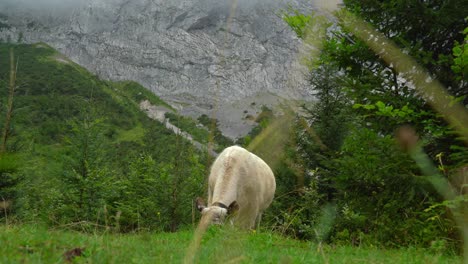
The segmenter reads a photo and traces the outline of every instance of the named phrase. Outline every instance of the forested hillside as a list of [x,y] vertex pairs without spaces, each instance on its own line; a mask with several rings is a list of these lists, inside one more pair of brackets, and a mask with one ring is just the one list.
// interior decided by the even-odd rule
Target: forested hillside
[[[194,148],[190,142],[168,130],[164,125],[147,117],[139,107],[140,101],[149,100],[152,104],[171,108],[148,90],[134,82],[115,82],[103,81],[41,42],[34,45],[0,44],[1,113],[0,120],[2,135],[8,134],[4,143],[6,148],[2,153],[2,167],[0,182],[0,198],[10,205],[7,211],[2,210],[2,216],[9,215],[11,221],[16,218],[26,221],[43,221],[56,225],[75,223],[79,222],[88,225],[118,223],[120,230],[132,230],[142,228],[154,228],[162,230],[175,230],[181,225],[191,221],[190,210],[192,195],[203,193],[206,160],[205,153]],[[13,68],[16,72],[16,82],[14,86],[12,111],[9,115],[8,106],[10,79],[10,51],[14,57]],[[195,121],[186,126],[187,132],[207,131],[196,127]],[[173,122],[177,122],[178,114],[172,113]]]

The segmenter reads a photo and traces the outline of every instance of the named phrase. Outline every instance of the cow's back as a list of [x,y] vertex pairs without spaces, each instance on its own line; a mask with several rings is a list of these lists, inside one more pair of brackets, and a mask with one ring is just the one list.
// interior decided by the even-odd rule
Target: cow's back
[[[249,191],[253,194],[257,194],[257,198],[258,208],[261,212],[269,206],[273,199],[276,187],[274,175],[272,171],[268,165],[259,157],[252,153],[248,153],[250,156],[250,158],[246,160],[247,169],[247,173],[242,175],[242,182],[245,182],[246,184],[241,190]],[[246,193],[246,197],[249,197],[248,193]]]

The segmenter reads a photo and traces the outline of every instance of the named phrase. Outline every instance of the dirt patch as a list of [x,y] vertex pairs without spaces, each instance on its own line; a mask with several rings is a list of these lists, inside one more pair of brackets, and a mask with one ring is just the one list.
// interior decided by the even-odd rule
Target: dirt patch
[[163,123],[166,121],[165,114],[165,113],[170,112],[172,111],[166,107],[153,105],[147,100],[145,100],[140,102],[140,109],[146,112],[147,115],[152,119],[159,121]]
[[60,55],[56,55],[51,58],[58,62],[66,64],[70,64],[70,60],[69,60],[65,57]]
[[50,48],[50,46],[46,45],[48,44],[40,43],[38,43],[34,46],[37,48]]
[[70,62],[66,60],[59,58],[55,58],[55,60],[62,63],[69,64]]

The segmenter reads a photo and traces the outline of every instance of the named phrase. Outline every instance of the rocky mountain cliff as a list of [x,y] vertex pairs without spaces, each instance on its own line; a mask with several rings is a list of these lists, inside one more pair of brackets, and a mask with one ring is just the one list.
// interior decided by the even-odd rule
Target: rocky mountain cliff
[[[234,137],[247,133],[253,122],[241,118],[248,114],[254,114],[262,104],[275,105],[283,98],[292,99],[304,99],[311,98],[306,88],[305,78],[298,70],[296,55],[300,42],[277,14],[287,6],[284,2],[272,0],[265,1],[193,0],[90,0],[77,2],[70,6],[60,8],[59,4],[53,8],[44,6],[20,6],[13,3],[0,4],[0,40],[17,42],[45,42],[57,49],[74,61],[103,78],[114,80],[134,80],[145,86],[180,110],[184,114],[196,116],[202,113],[213,114],[220,120],[221,129],[229,136]],[[293,1],[292,5],[298,5],[301,1]]]

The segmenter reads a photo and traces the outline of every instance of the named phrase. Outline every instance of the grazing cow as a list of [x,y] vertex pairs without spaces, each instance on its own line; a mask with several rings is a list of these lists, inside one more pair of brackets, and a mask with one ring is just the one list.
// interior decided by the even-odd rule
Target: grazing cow
[[262,213],[271,203],[273,199],[276,187],[274,175],[271,169],[262,159],[250,152],[238,146],[232,146],[225,149],[217,158],[212,166],[209,178],[208,195],[208,206],[206,206],[202,198],[197,198],[196,202],[198,210],[204,215],[211,214],[212,222],[219,224],[223,222],[228,214],[232,224],[247,229],[255,227],[255,223],[260,223]]

